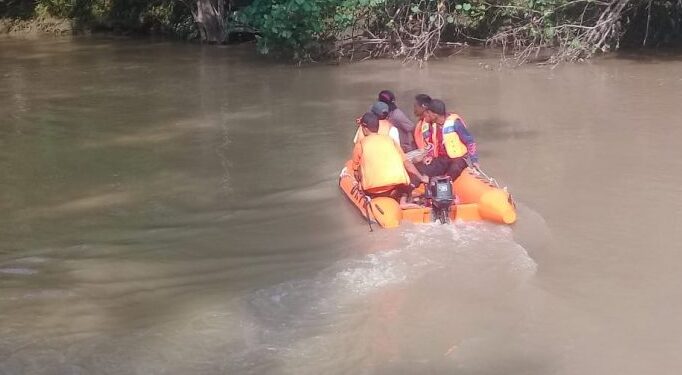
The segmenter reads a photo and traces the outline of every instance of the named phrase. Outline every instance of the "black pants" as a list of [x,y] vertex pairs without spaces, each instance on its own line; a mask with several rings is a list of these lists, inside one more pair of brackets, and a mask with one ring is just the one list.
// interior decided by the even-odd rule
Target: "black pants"
[[[458,158],[450,158],[447,156],[439,156],[438,158],[434,158],[430,164],[418,163],[414,165],[421,173],[430,177],[446,175],[450,176],[453,181],[461,174],[468,165],[465,158],[462,157]],[[412,183],[417,187],[420,181],[414,180],[414,176],[410,176]]]
[[[411,193],[412,187],[408,185],[404,185],[400,184],[402,185],[397,185],[393,188],[389,190],[379,193],[373,193],[370,191],[365,191],[366,195],[372,198],[381,197],[389,197],[394,199],[400,201],[401,196],[405,195],[409,195]],[[413,178],[410,176],[411,180]]]

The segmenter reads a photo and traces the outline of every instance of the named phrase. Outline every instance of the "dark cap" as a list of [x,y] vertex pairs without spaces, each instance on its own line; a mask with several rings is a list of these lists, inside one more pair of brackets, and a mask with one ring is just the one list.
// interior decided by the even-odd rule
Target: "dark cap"
[[389,90],[383,90],[379,93],[378,98],[378,100],[387,104],[395,102],[395,96],[393,92]]
[[445,114],[446,116],[446,108],[444,102],[438,99],[432,99],[427,105],[427,109],[432,112],[436,114],[444,116]]
[[388,90],[383,90],[379,93],[378,98],[378,100],[387,104],[388,104],[389,109],[389,113],[390,112],[394,111],[397,107],[395,103],[395,97],[394,93]]
[[376,115],[379,119],[384,119],[388,116],[389,110],[389,108],[387,104],[379,101],[380,102],[376,102],[370,107],[370,111]]
[[362,126],[373,132],[377,132],[379,127],[379,119],[374,113],[370,112],[366,112],[362,117],[360,121]]

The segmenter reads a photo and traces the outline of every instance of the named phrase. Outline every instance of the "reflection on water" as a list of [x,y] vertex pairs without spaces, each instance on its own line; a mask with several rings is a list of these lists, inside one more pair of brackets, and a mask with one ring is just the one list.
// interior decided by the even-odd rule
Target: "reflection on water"
[[[676,60],[607,60],[549,70],[530,67],[492,72],[478,67],[481,57],[431,62],[424,70],[383,60],[338,67],[318,65],[298,68],[263,61],[240,49],[139,41],[88,38],[84,39],[0,40],[0,323],[0,373],[50,374],[323,373],[452,373],[475,374],[677,373],[681,363],[675,353],[680,344],[679,232],[675,218],[681,213],[679,95],[682,84],[682,66]],[[424,225],[368,233],[367,226],[336,189],[337,172],[350,152],[353,118],[367,108],[376,92],[392,87],[406,108],[412,95],[423,91],[442,98],[465,117],[478,140],[484,168],[508,185],[520,203],[520,221],[512,228],[484,224]]]

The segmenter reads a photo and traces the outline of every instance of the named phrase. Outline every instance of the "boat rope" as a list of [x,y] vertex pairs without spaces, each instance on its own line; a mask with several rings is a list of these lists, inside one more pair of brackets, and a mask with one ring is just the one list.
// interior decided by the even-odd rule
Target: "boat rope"
[[512,196],[508,191],[507,187],[501,187],[496,180],[488,175],[482,170],[478,167],[472,164],[468,158],[467,160],[467,164],[478,176],[483,178],[488,181],[490,185],[503,190],[507,193],[509,203],[516,209],[516,203]]
[[363,193],[365,200],[364,206],[366,215],[367,216],[367,220],[369,227],[370,232],[373,232],[372,223],[370,216],[370,212],[369,209],[371,202],[371,198],[365,194]]
[[496,188],[500,188],[500,187],[497,181],[493,178],[488,175],[478,167],[472,165],[471,168],[481,177],[482,177],[488,181],[488,183],[496,187]]
[[[355,182],[353,186],[350,191],[350,195],[354,198],[364,201],[362,205],[365,211],[366,218],[369,226],[370,232],[373,232],[372,223],[370,215],[370,210],[371,199],[360,187],[359,183]],[[345,172],[345,167],[340,177],[341,179],[344,175],[347,176],[352,177]]]

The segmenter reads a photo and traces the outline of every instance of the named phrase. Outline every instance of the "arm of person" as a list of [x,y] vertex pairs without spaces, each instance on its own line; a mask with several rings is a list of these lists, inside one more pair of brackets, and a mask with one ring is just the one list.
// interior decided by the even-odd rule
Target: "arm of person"
[[464,123],[460,118],[455,121],[455,129],[461,141],[466,145],[469,156],[472,162],[477,166],[479,161],[477,150],[476,142]]
[[398,127],[404,131],[410,133],[414,132],[415,127],[415,123],[414,123],[406,116],[404,112],[398,108],[389,114],[389,120],[394,126]]
[[362,131],[362,129],[359,125],[354,136],[353,141],[354,144],[358,143],[358,142],[360,139]]
[[425,184],[429,182],[429,180],[428,176],[424,175],[423,176],[409,159],[405,159],[403,163],[405,168],[407,172],[415,176],[416,176]]
[[354,177],[359,181],[360,181],[359,171],[361,163],[362,157],[362,147],[360,142],[359,142],[355,144],[352,155],[351,160],[351,167],[353,174]]
[[388,135],[394,140],[396,144],[400,146],[401,142],[400,141],[400,135],[398,129],[394,126],[389,130],[389,134]]
[[409,159],[406,155],[402,150],[399,145],[396,145],[396,148],[401,155],[403,162],[405,168],[407,172],[417,177],[424,183],[428,183],[429,180],[428,176],[422,175],[419,171]]

